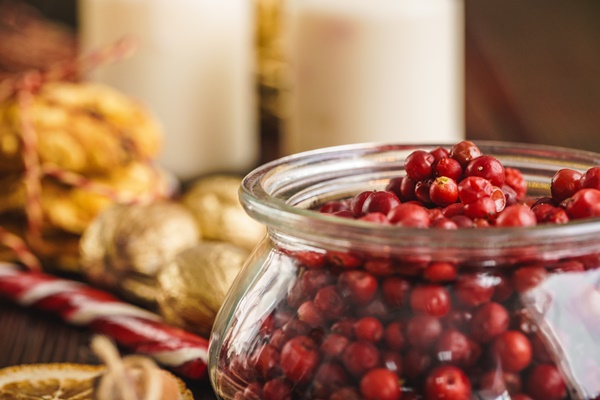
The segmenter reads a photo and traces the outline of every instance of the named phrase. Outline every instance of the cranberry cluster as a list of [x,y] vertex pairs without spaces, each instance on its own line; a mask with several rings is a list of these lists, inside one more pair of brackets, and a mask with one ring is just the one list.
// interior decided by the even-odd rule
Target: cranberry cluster
[[[235,392],[235,400],[265,399],[382,400],[457,400],[511,398],[517,400],[559,400],[568,398],[567,386],[554,357],[523,306],[520,295],[544,281],[550,274],[579,272],[598,267],[598,261],[592,257],[571,258],[542,263],[524,262],[492,270],[473,269],[447,261],[408,261],[338,252],[295,251],[292,255],[298,266],[299,276],[285,298],[262,324],[259,339],[250,356],[235,358],[227,368],[232,380],[245,382],[246,387]],[[377,223],[411,227],[450,229],[529,226],[545,223],[564,223],[570,220],[600,215],[600,167],[591,168],[585,174],[567,169],[559,170],[551,181],[551,197],[526,199],[526,182],[519,170],[504,167],[496,158],[483,154],[472,142],[462,141],[448,150],[439,147],[431,152],[416,150],[405,161],[406,175],[391,180],[384,191],[365,191],[350,199],[331,201],[321,207],[320,212]]]

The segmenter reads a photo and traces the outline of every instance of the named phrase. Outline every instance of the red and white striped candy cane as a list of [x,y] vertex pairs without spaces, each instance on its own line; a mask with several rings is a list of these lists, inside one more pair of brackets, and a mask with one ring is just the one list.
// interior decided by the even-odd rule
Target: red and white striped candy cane
[[31,307],[41,310],[51,312],[70,324],[87,327],[93,331],[110,337],[117,343],[133,352],[144,354],[151,357],[161,364],[188,378],[197,379],[206,376],[208,353],[208,340],[181,329],[170,326],[162,321],[160,316],[143,309],[121,301],[108,293],[78,282],[59,278],[41,273],[21,270],[14,264],[0,262],[0,296],[8,299],[24,307]]

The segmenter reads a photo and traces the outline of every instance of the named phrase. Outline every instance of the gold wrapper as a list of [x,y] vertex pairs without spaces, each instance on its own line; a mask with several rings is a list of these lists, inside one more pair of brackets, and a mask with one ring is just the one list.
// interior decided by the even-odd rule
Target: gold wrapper
[[209,335],[216,315],[224,300],[227,292],[249,254],[245,249],[228,243],[216,242],[203,242],[181,252],[158,273],[158,281],[157,300],[160,312],[167,321],[173,324],[205,336]]
[[[107,86],[91,83],[54,82],[46,84],[35,96],[30,109],[26,111],[31,118],[33,126],[38,138],[37,152],[41,162],[53,164],[63,169],[87,175],[94,174],[104,174],[116,168],[128,165],[131,161],[147,159],[156,156],[161,146],[162,135],[158,124],[153,118],[141,105],[119,92]],[[21,109],[15,100],[0,103],[0,173],[18,172],[23,169],[21,135]]]
[[156,275],[175,255],[184,249],[195,245],[199,239],[199,234],[192,215],[181,205],[165,201],[144,205],[114,205],[102,212],[85,231],[80,242],[81,265],[83,273],[89,281],[99,285],[115,289],[130,298],[144,302],[154,301],[151,294],[156,285]]
[[238,191],[241,181],[239,177],[220,175],[202,178],[195,182],[182,198],[181,203],[190,210],[194,216],[204,239],[228,242],[249,250],[253,249],[265,233],[265,227],[248,216],[239,202]]

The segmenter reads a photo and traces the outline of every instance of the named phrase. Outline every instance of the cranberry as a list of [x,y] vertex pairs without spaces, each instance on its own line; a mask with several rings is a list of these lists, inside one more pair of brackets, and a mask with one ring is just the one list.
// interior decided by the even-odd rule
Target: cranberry
[[360,382],[360,391],[365,400],[400,400],[401,394],[398,376],[393,372],[384,368],[375,368],[366,373],[362,378]]
[[308,268],[313,269],[317,269],[322,268],[325,264],[325,255],[326,254],[312,251],[299,251],[292,254],[300,264]]
[[492,193],[493,189],[493,185],[486,179],[479,177],[474,176],[470,176],[462,180],[458,185],[458,193],[461,203],[468,204],[482,197],[490,197]]
[[418,182],[432,177],[433,171],[433,165],[435,161],[435,157],[428,152],[421,150],[416,150],[407,156],[404,162],[404,168],[408,176],[412,179]]
[[540,204],[532,207],[532,211],[534,212],[538,224],[542,224],[546,223],[557,224],[565,223],[569,222],[569,218],[565,209],[551,205],[552,204]]
[[471,228],[475,227],[474,221],[470,218],[465,215],[457,215],[450,218],[456,224],[458,228]]
[[586,171],[581,178],[580,183],[580,188],[589,188],[600,189],[600,167],[596,166],[597,167],[592,167]]
[[535,215],[527,205],[516,204],[506,207],[497,217],[495,223],[497,227],[520,227],[535,226],[537,222]]
[[434,205],[430,197],[430,193],[432,184],[432,180],[423,180],[425,181],[420,181],[416,183],[415,190],[415,196],[417,201],[422,205],[428,207]]
[[316,371],[313,379],[311,383],[315,396],[326,396],[337,389],[346,386],[350,380],[345,369],[337,362],[325,362],[320,365]]
[[326,356],[332,358],[339,358],[349,343],[350,342],[349,338],[338,333],[331,333],[325,337],[320,346],[320,351]]
[[443,365],[436,368],[428,374],[424,387],[424,400],[444,400],[448,399],[457,400],[470,400],[471,396],[471,383],[465,373],[459,368],[449,365]]
[[546,278],[548,274],[545,268],[540,266],[528,266],[517,269],[513,274],[512,278],[512,282],[513,286],[518,293],[523,293],[530,289],[535,287],[542,283]]
[[581,181],[582,175],[580,172],[570,169],[561,169],[555,173],[551,180],[551,190],[552,198],[558,203],[572,196],[581,188]]
[[404,375],[410,380],[416,380],[428,370],[431,364],[431,357],[428,353],[418,350],[414,348],[410,348],[406,353],[403,358],[403,365],[402,370],[404,371]]
[[417,204],[407,203],[403,203],[390,211],[388,218],[392,224],[408,227],[412,227],[425,228],[429,226],[430,219],[426,208]]
[[263,388],[263,396],[264,400],[292,400],[292,385],[288,382],[280,378],[276,378],[266,382]]
[[352,318],[347,318],[336,321],[331,327],[331,333],[338,333],[350,339],[354,339],[354,326],[355,320]]
[[442,217],[437,219],[433,221],[431,221],[430,226],[432,228],[442,229],[453,230],[458,229],[458,227],[456,223],[450,219],[445,217]]
[[242,399],[245,400],[259,400],[263,398],[263,388],[261,384],[256,382],[252,383],[250,383],[244,390],[242,395]]
[[490,301],[493,295],[495,282],[494,277],[478,274],[466,274],[459,277],[458,281],[454,284],[454,294],[459,302],[466,306],[475,307]]
[[600,216],[600,189],[584,188],[575,193],[566,203],[566,212],[570,219],[580,219]]
[[370,213],[359,218],[359,220],[368,222],[381,224],[385,225],[389,225],[391,223],[390,222],[386,215],[378,212],[373,212],[375,213]]
[[400,200],[398,199],[396,195],[391,192],[383,191],[379,191],[373,193],[365,199],[362,209],[362,213],[356,215],[363,215],[376,212],[386,214],[392,209],[400,204]]
[[401,192],[401,185],[403,178],[405,177],[401,176],[400,177],[392,178],[388,183],[385,188],[385,190],[394,193],[397,197],[398,199],[403,200],[404,200],[402,195]]
[[469,162],[464,171],[465,176],[478,176],[488,180],[495,186],[501,186],[505,180],[505,171],[503,165],[494,157],[486,155],[482,155],[475,158]]
[[409,343],[419,350],[427,350],[434,344],[442,332],[442,326],[439,320],[433,316],[425,315],[415,315],[407,322],[406,337]]
[[318,290],[333,283],[335,278],[326,270],[306,270],[301,277],[300,284],[300,288],[306,296],[311,297],[315,295]]
[[550,363],[553,361],[547,348],[539,333],[537,334],[533,334],[530,338],[533,352],[533,356],[536,361],[544,363]]
[[333,200],[327,202],[321,206],[322,207],[318,210],[322,213],[328,213],[330,214],[339,211],[345,210],[349,210],[349,203],[346,201]]
[[367,371],[376,367],[380,364],[380,355],[378,349],[373,343],[365,341],[357,341],[348,345],[344,351],[342,358],[343,364],[349,372],[355,376],[362,376]]
[[382,339],[384,331],[383,325],[381,323],[377,318],[371,317],[365,317],[356,321],[354,327],[355,336],[357,340],[361,340],[368,341],[376,343]]
[[494,290],[493,300],[499,302],[503,302],[507,300],[511,297],[514,292],[513,286],[509,278],[505,276],[496,276],[499,282],[495,285]]
[[461,180],[463,174],[463,170],[460,164],[454,159],[449,157],[440,160],[435,164],[434,169],[434,176],[438,177],[441,176],[445,176],[457,182]]
[[282,331],[288,339],[297,336],[306,335],[310,330],[310,326],[305,322],[298,320],[300,319],[293,318],[286,323],[282,327]]
[[502,211],[507,205],[507,200],[505,194],[502,190],[502,189],[496,186],[495,185],[492,189],[491,199],[494,201],[496,208],[495,210],[497,214],[498,213]]
[[280,350],[287,341],[287,336],[282,329],[276,329],[272,334],[270,340],[270,344],[274,347]]
[[504,370],[511,372],[519,372],[528,366],[532,359],[532,349],[529,340],[521,331],[509,330],[497,336],[492,345],[492,352],[498,359],[500,363],[500,367]]
[[298,319],[306,323],[311,327],[316,327],[323,326],[326,319],[321,310],[315,305],[313,301],[306,301],[300,305],[297,311]]
[[345,387],[337,390],[333,393],[331,395],[328,400],[362,400],[361,396],[358,393],[354,387]]
[[416,199],[415,192],[417,181],[414,180],[407,176],[405,176],[402,181],[400,185],[400,194],[399,198],[404,202],[414,200]]
[[376,276],[388,276],[394,274],[394,263],[391,259],[387,258],[376,257],[368,260],[364,263],[364,269],[368,272]]
[[470,325],[470,329],[472,338],[482,343],[487,343],[499,335],[507,330],[510,322],[509,315],[506,309],[500,304],[494,302],[490,302],[480,306],[474,313]]
[[314,303],[317,307],[317,308],[323,312],[323,316],[329,319],[335,319],[342,315],[346,307],[344,300],[335,285],[330,285],[320,289],[316,294],[314,298]]
[[351,271],[346,271],[340,274],[338,280],[338,286],[342,294],[348,296],[356,305],[365,305],[372,301],[378,289],[378,282],[372,275],[363,271],[355,270]]
[[364,306],[357,308],[355,312],[356,316],[361,318],[370,316],[378,318],[382,321],[388,321],[391,317],[391,311],[390,307],[386,303],[382,296],[379,293],[370,303]]
[[364,191],[354,196],[350,201],[350,210],[358,217],[362,216],[363,214],[363,206],[367,198],[371,196],[371,195],[376,192],[372,191]]
[[435,179],[432,183],[430,187],[429,196],[430,200],[437,206],[441,207],[445,207],[451,204],[456,202],[458,199],[458,186],[455,180],[445,176],[440,176]]
[[361,258],[356,255],[349,252],[333,251],[329,250],[326,254],[326,261],[330,263],[332,266],[336,266],[344,268],[351,269],[356,268],[360,266],[362,262]]
[[280,356],[280,366],[287,378],[294,382],[303,383],[309,382],[319,362],[319,356],[316,343],[310,338],[306,336],[298,336],[289,340],[282,348]]
[[519,170],[514,168],[506,167],[505,170],[505,184],[514,190],[516,194],[516,200],[519,201],[523,200],[525,197],[527,189],[527,185],[525,180],[522,174]]
[[466,335],[455,329],[448,329],[441,334],[435,346],[435,352],[439,361],[442,362],[463,366],[470,361],[472,347]]
[[434,156],[435,162],[438,162],[449,157],[449,151],[446,149],[442,147],[438,147],[433,150],[429,151]]
[[337,217],[352,219],[356,219],[356,215],[350,210],[339,210],[341,211],[336,211],[330,214]]
[[384,339],[386,344],[388,348],[395,351],[399,351],[403,349],[405,345],[406,340],[403,331],[404,327],[401,322],[396,321],[391,323],[387,325],[384,331]]
[[472,312],[468,310],[460,310],[454,309],[449,312],[443,319],[443,324],[448,328],[455,328],[462,331],[466,331],[469,326],[472,319]]
[[459,163],[464,169],[470,161],[480,156],[481,152],[479,148],[472,142],[468,141],[461,141],[451,147],[450,151],[449,156],[459,162]]
[[455,203],[443,208],[442,212],[443,216],[447,218],[451,218],[455,216],[462,215],[464,214],[464,204],[460,203]]
[[392,276],[385,279],[382,284],[382,290],[384,299],[387,304],[392,307],[396,308],[400,308],[404,306],[407,302],[410,290],[410,283],[405,279],[401,277],[396,276]]
[[256,351],[252,357],[254,370],[257,370],[262,378],[267,379],[276,377],[280,371],[279,367],[280,355],[278,349],[269,344],[265,344]]
[[502,185],[501,189],[504,194],[505,200],[505,206],[516,204],[521,200],[518,199],[518,195],[516,191],[511,187],[506,184],[505,184],[503,185]]
[[561,400],[567,396],[567,389],[562,376],[558,369],[554,365],[548,364],[540,364],[533,368],[526,380],[526,392],[531,396],[533,400]]
[[411,308],[415,311],[438,317],[446,315],[450,309],[450,297],[447,291],[443,286],[431,284],[432,285],[427,285],[415,287],[411,294],[410,299]]
[[497,212],[497,203],[489,196],[481,197],[465,205],[464,210],[464,214],[468,217],[474,219],[487,219],[491,218],[495,216]]
[[511,395],[511,400],[533,400],[528,396],[524,394],[520,393],[519,394],[513,395]]
[[456,267],[453,263],[447,262],[432,262],[424,269],[423,274],[424,279],[430,282],[438,283],[443,282],[447,282],[455,280],[457,275],[457,271]]

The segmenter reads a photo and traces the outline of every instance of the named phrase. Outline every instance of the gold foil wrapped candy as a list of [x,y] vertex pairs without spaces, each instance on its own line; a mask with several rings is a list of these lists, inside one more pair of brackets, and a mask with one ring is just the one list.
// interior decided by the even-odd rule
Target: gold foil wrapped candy
[[181,252],[161,270],[158,276],[157,300],[160,312],[168,322],[203,335],[208,336],[215,318],[228,290],[249,254],[247,250],[229,243],[215,242],[202,242]]
[[155,302],[156,277],[159,271],[179,252],[198,243],[199,234],[192,215],[183,206],[170,202],[164,201],[143,205],[114,205],[102,212],[98,217],[87,229],[81,239],[80,246],[82,270],[87,279],[93,283],[115,289],[131,299],[150,304]]
[[251,250],[265,234],[265,229],[263,225],[255,221],[246,214],[239,201],[238,194],[241,178],[233,176],[217,175],[200,179],[193,184],[190,189],[185,192],[181,203],[192,212],[195,218],[204,239],[223,241]]

